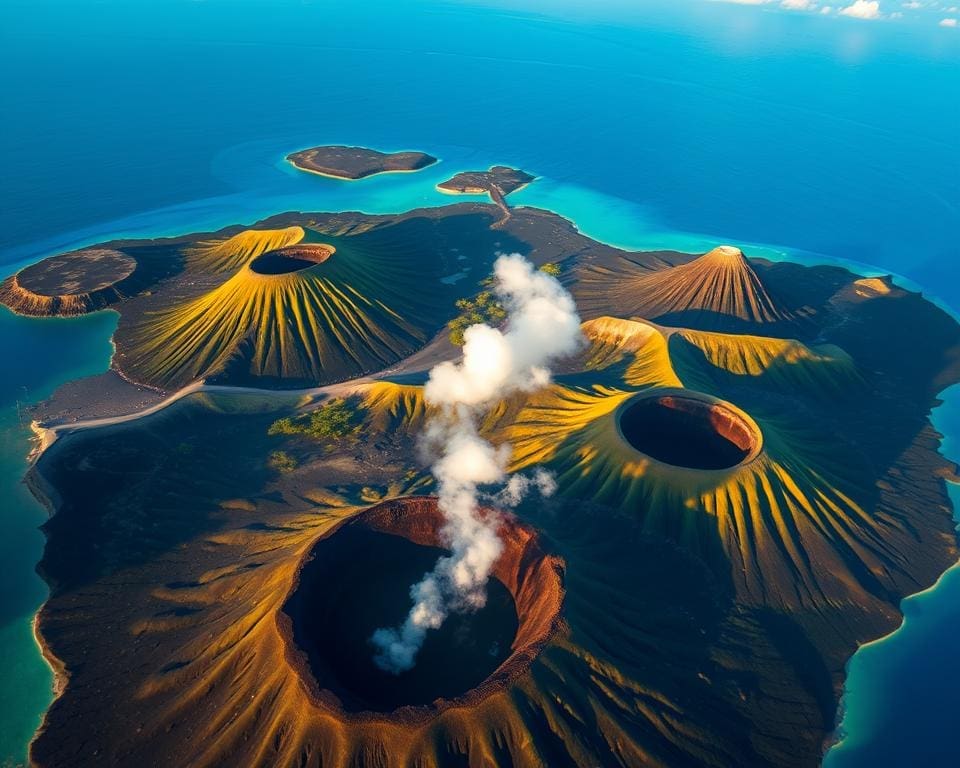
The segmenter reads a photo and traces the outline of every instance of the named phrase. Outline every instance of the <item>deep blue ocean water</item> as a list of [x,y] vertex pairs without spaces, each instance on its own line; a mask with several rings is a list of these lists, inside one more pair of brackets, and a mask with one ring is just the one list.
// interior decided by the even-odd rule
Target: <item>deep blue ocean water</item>
[[[289,209],[391,211],[450,202],[432,186],[454,172],[494,163],[514,164],[542,177],[512,201],[548,207],[572,218],[589,234],[618,244],[700,250],[725,240],[744,245],[748,254],[849,260],[901,275],[951,307],[960,307],[960,31],[912,21],[874,23],[695,0],[656,2],[546,0],[305,2],[289,0],[112,0],[5,0],[0,9],[0,164],[0,275],[48,253],[119,235],[158,235],[215,228]],[[0,549],[5,565],[0,601],[0,654],[10,661],[0,673],[0,759],[23,760],[27,741],[49,699],[50,676],[34,645],[29,622],[45,592],[32,567],[41,554],[43,513],[20,484],[28,435],[18,427],[16,400],[41,398],[58,382],[107,367],[114,316],[108,312],[75,321],[27,321],[0,311],[0,499]],[[831,768],[873,765],[921,731],[933,755],[953,747],[951,691],[960,683],[956,661],[960,577],[955,571],[932,592],[906,604],[907,623],[895,637],[865,649],[851,666],[844,744],[830,755]],[[443,161],[425,172],[345,183],[299,173],[282,162],[287,152],[319,143],[354,143],[385,149],[422,149]],[[937,424],[960,435],[956,415]]]

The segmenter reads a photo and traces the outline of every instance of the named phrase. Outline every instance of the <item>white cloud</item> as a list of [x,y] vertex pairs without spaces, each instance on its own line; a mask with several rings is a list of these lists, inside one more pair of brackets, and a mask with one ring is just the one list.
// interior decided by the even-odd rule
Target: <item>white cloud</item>
[[813,0],[782,0],[781,5],[784,9],[793,10],[814,10],[816,7],[816,2]]
[[846,7],[839,11],[840,15],[867,20],[881,19],[880,4],[877,0],[855,0],[852,5]]
[[944,18],[939,22],[939,26],[943,27],[956,28],[958,25],[958,20],[955,18]]

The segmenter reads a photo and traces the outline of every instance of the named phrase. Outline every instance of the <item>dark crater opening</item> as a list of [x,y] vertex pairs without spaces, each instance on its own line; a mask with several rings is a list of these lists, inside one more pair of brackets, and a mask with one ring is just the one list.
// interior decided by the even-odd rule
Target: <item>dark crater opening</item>
[[265,275],[280,275],[300,271],[324,262],[335,253],[335,249],[332,245],[322,244],[299,244],[265,252],[250,262],[249,267],[255,273]]
[[452,613],[440,629],[430,631],[412,669],[397,675],[383,671],[373,662],[376,650],[369,640],[377,628],[399,626],[411,608],[410,587],[423,577],[447,551],[439,545],[439,531],[444,522],[434,498],[418,497],[387,501],[368,509],[319,539],[305,558],[279,618],[280,629],[290,645],[290,657],[318,706],[342,717],[377,717],[387,713],[408,723],[431,716],[450,705],[468,705],[502,688],[516,676],[524,672],[557,628],[563,596],[562,559],[543,553],[534,531],[510,516],[502,518],[498,531],[504,547],[487,586],[487,605],[474,613]]
[[440,548],[418,545],[401,537],[357,527],[350,527],[317,545],[313,560],[302,569],[298,593],[287,609],[293,619],[294,641],[306,654],[312,669],[320,671],[346,711],[391,711],[405,705],[427,705],[439,698],[455,698],[486,680],[509,655],[518,629],[516,606],[507,588],[495,578],[488,581],[486,606],[475,613],[451,614],[440,629],[429,632],[413,668],[396,676],[378,668],[373,660],[375,650],[368,640],[377,628],[400,625],[410,608],[409,588],[433,567],[439,557],[449,553]]
[[760,433],[755,424],[731,406],[720,402],[687,395],[665,395],[636,399],[626,404],[619,417],[620,430],[627,442],[637,450],[657,460],[674,466],[705,470],[725,469],[738,465],[755,454],[760,444]]

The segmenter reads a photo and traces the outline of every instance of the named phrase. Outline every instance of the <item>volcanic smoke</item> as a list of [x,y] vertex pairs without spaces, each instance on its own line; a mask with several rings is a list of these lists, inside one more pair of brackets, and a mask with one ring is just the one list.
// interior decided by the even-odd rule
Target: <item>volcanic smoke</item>
[[425,441],[438,456],[431,469],[438,485],[438,505],[446,520],[440,535],[452,554],[439,559],[434,569],[409,590],[414,605],[400,627],[378,629],[370,638],[377,651],[373,661],[382,669],[397,675],[412,668],[428,631],[440,627],[450,611],[472,611],[482,607],[486,601],[485,585],[503,546],[497,535],[499,518],[479,512],[480,486],[504,484],[498,493],[488,499],[499,506],[515,506],[531,487],[548,496],[556,489],[551,474],[537,469],[532,475],[507,478],[505,469],[511,453],[510,445],[494,446],[478,435],[478,424],[486,409],[515,391],[532,391],[546,386],[551,381],[550,363],[577,351],[582,343],[579,318],[573,298],[554,277],[540,271],[519,254],[501,255],[494,265],[495,291],[507,312],[505,331],[479,323],[465,330],[461,361],[440,363],[431,370],[424,394],[426,402],[439,408],[426,426]]

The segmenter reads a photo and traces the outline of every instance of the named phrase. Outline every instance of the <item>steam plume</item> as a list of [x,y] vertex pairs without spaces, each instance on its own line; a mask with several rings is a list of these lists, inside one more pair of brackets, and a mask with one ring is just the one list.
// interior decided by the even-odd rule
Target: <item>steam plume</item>
[[500,256],[495,263],[495,290],[508,313],[505,332],[480,323],[466,329],[461,361],[440,363],[432,369],[424,391],[427,403],[439,406],[438,415],[427,425],[425,438],[439,455],[432,468],[438,487],[439,507],[446,520],[440,535],[451,551],[410,592],[414,605],[400,627],[378,629],[370,639],[376,648],[375,663],[386,671],[398,674],[411,668],[429,630],[439,628],[450,612],[476,610],[485,605],[485,584],[503,546],[497,535],[498,519],[483,515],[479,509],[480,485],[505,484],[490,500],[500,506],[515,506],[531,487],[548,496],[556,489],[550,473],[538,469],[532,477],[514,476],[507,481],[505,468],[510,455],[510,445],[494,446],[479,436],[477,425],[485,409],[512,392],[536,390],[550,383],[550,362],[575,352],[581,344],[580,321],[573,299],[554,277],[539,271],[519,254]]

